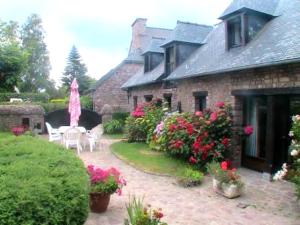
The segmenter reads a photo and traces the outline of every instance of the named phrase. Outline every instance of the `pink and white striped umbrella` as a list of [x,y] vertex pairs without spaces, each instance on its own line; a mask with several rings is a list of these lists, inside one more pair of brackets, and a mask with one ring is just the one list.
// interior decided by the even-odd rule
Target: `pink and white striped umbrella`
[[70,115],[70,125],[71,127],[78,126],[79,116],[80,118],[81,112],[80,99],[78,89],[78,84],[76,78],[73,79],[71,86],[71,92],[69,102],[69,106],[68,110]]

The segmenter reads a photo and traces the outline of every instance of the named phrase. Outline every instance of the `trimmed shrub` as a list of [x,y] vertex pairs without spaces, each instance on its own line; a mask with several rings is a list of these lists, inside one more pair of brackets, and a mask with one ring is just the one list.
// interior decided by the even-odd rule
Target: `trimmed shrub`
[[23,101],[39,102],[43,102],[45,103],[49,101],[49,95],[46,93],[19,93],[21,94],[15,93],[0,93],[0,102],[9,102],[10,100],[10,98],[19,98],[23,99]]
[[44,109],[46,114],[53,111],[61,109],[64,109],[68,107],[69,106],[65,103],[39,103]]
[[118,120],[111,120],[107,122],[104,125],[104,133],[109,134],[113,134],[122,133],[123,127],[120,121]]
[[29,225],[48,224],[58,225],[63,224],[72,224],[77,225],[85,223],[88,213],[88,199],[89,179],[85,168],[82,162],[74,153],[63,148],[62,146],[47,142],[48,141],[25,135],[17,137],[2,133],[0,136],[0,169],[1,173],[0,180],[0,198],[1,202],[0,207],[0,224],[5,225],[12,225],[27,224]]

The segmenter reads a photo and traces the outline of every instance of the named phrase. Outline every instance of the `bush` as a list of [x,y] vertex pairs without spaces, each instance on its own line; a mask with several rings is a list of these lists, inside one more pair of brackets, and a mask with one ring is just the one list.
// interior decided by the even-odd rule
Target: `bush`
[[231,108],[223,103],[218,103],[218,107],[214,112],[208,109],[203,112],[196,112],[194,115],[187,113],[178,114],[180,113],[170,114],[163,119],[156,127],[150,143],[151,148],[165,151],[170,154],[186,160],[188,159],[190,163],[194,164],[199,168],[204,168],[205,164],[214,160],[221,161],[225,158],[230,157],[232,131]]
[[81,107],[84,108],[91,110],[93,110],[93,101],[91,97],[87,95],[83,96],[81,96],[80,99]]
[[104,124],[104,133],[109,134],[113,134],[122,133],[123,127],[120,121],[116,120],[111,120],[105,123]]
[[10,100],[10,98],[19,98],[23,99],[23,101],[39,102],[43,102],[45,103],[49,101],[49,95],[46,93],[19,93],[21,94],[15,93],[0,93],[0,102],[9,102]]
[[0,169],[1,173],[0,180],[0,197],[1,201],[0,208],[0,224],[7,225],[29,224],[27,225],[50,224],[56,225],[64,224],[83,224],[87,218],[88,212],[88,199],[89,179],[85,168],[82,162],[76,155],[60,146],[41,139],[39,139],[25,135],[17,137],[5,134],[0,136]]
[[116,112],[112,114],[112,119],[114,120],[118,120],[122,125],[123,127],[125,124],[125,122],[127,118],[130,114],[127,112]]
[[149,142],[151,140],[152,136],[153,133],[158,123],[162,118],[164,114],[162,108],[162,103],[160,99],[155,99],[153,101],[139,105],[126,120],[125,125],[126,123],[125,129],[128,140],[129,141],[145,141]]
[[69,106],[65,103],[61,103],[63,102],[59,103],[58,102],[56,103],[39,103],[39,105],[41,105],[44,109],[46,114],[53,111],[61,109],[65,109]]

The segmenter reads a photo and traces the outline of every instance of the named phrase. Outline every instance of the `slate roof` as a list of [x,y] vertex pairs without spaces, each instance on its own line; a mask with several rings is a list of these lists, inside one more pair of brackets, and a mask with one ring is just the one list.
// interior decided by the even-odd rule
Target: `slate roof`
[[145,29],[145,33],[144,34],[140,34],[141,46],[141,48],[139,49],[130,49],[129,52],[128,56],[126,59],[126,60],[143,62],[144,59],[142,55],[145,51],[152,39],[153,38],[162,38],[164,39],[169,37],[172,31],[173,30],[161,28],[146,27]]
[[219,18],[219,19],[223,19],[233,14],[234,12],[239,11],[246,8],[252,10],[266,14],[273,16],[277,16],[276,11],[275,13],[278,3],[281,0],[234,0],[229,6],[222,14]]
[[203,44],[206,37],[213,27],[211,26],[203,25],[192,23],[187,22],[177,21],[177,24],[170,37],[170,38],[165,41],[162,46],[165,46],[173,42],[183,42],[197,44]]
[[[246,46],[231,49],[228,51],[225,50],[225,26],[223,22],[216,26],[212,32],[208,36],[206,41],[207,43],[198,49],[184,62],[169,75],[167,80],[173,80],[182,79],[190,77],[201,76],[239,70],[293,62],[300,62],[300,31],[299,27],[300,15],[300,0],[279,0],[277,8],[274,12],[281,15],[274,18],[266,24],[253,40],[249,42]],[[256,0],[252,2],[257,2]]]
[[147,52],[160,53],[164,53],[164,49],[161,47],[160,47],[165,41],[165,39],[163,38],[157,38],[153,37],[148,45],[145,49],[143,53],[141,54],[149,53]]
[[123,60],[120,64],[103,76],[97,81],[95,86],[94,89],[96,89],[103,83],[107,80],[109,79],[116,74],[115,71],[125,63],[139,63],[143,64],[144,63],[144,59],[142,55],[143,53],[146,49],[153,38],[162,39],[162,37],[164,39],[170,36],[172,30],[168,29],[160,28],[146,27],[145,29],[145,33],[140,35],[141,44],[141,48],[137,49],[131,48],[129,51],[127,58]]
[[164,61],[152,70],[148,72],[144,73],[144,67],[128,80],[122,87],[124,89],[128,89],[126,88],[133,87],[148,84],[154,83],[161,79],[164,73]]

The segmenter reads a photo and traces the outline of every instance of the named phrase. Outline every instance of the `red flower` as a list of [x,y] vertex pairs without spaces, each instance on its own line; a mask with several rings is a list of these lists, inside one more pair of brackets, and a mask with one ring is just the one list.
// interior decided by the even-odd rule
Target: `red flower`
[[253,133],[253,127],[250,125],[246,125],[248,126],[244,127],[244,133],[249,136],[250,135]]
[[203,113],[201,111],[197,111],[196,113],[195,111],[195,115],[201,117],[203,116]]
[[225,104],[224,102],[217,102],[216,105],[217,107],[222,108],[226,105]]
[[195,164],[197,163],[197,159],[195,159],[192,155],[189,160],[190,163]]
[[228,146],[230,142],[230,139],[227,138],[223,138],[222,143],[225,147],[229,147]]
[[199,141],[195,141],[197,142],[194,142],[193,147],[194,150],[198,150],[200,147],[201,146]]
[[194,132],[193,125],[189,123],[190,124],[187,124],[186,128],[187,126],[187,131],[189,135],[192,135]]
[[182,147],[184,143],[183,141],[179,140],[177,140],[174,145],[176,149],[177,148],[178,149]]
[[230,166],[231,166],[231,162],[227,160],[225,162],[224,160],[221,164],[222,171],[223,170],[229,170]]
[[218,116],[217,112],[212,112],[214,113],[211,113],[210,117],[210,121],[213,122],[217,120]]
[[169,127],[169,131],[172,132],[176,130],[177,129],[177,125],[173,124],[172,123]]

